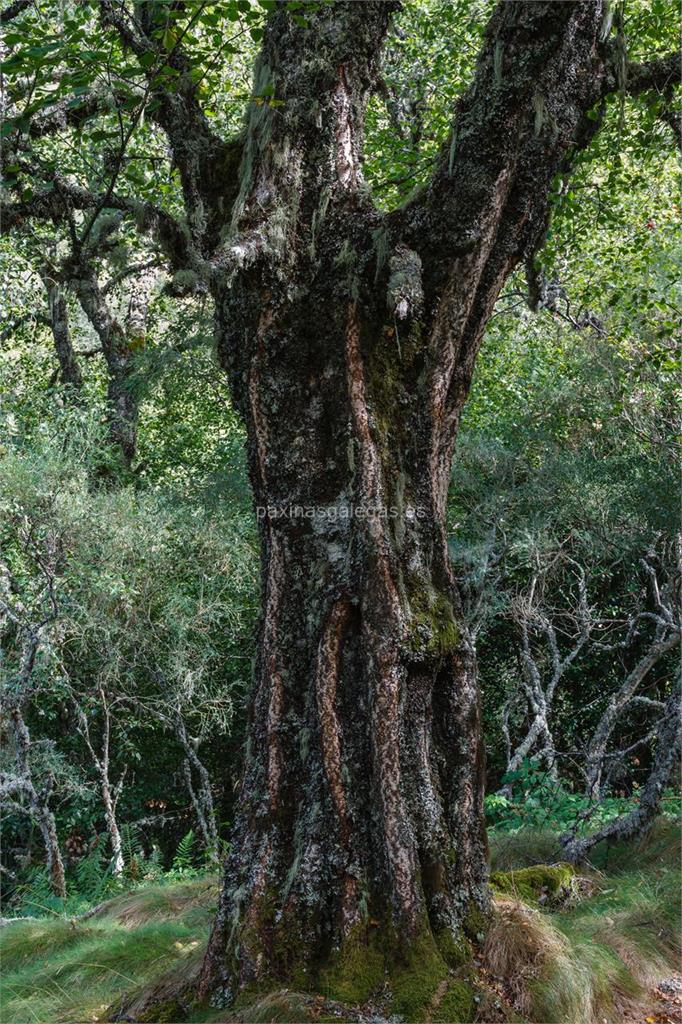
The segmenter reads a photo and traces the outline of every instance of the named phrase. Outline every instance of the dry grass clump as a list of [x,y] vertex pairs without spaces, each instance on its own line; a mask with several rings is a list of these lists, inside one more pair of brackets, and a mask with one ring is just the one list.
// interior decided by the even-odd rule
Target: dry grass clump
[[[518,901],[507,897],[498,897],[495,902],[495,916],[486,938],[483,954],[486,967],[501,990],[501,995],[523,1016],[532,1018],[537,1002],[537,987],[551,975],[566,975],[567,987],[578,990],[579,995],[584,995],[584,979],[577,977],[568,940],[557,930],[548,917]],[[578,998],[571,992],[577,1009],[585,1010],[585,1000]],[[583,1015],[581,1024],[588,1019]]]
[[588,894],[583,903],[549,915],[508,897],[496,897],[496,913],[483,949],[485,968],[502,1000],[527,1020],[544,1024],[619,1024],[627,1016],[636,1013],[660,979],[679,967],[680,951],[679,918],[679,873],[664,869],[656,876],[624,875],[602,880],[602,890]]

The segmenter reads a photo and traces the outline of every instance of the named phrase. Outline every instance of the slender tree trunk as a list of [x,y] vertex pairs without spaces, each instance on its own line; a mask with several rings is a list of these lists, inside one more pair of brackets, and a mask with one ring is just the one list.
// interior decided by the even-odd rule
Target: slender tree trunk
[[[47,868],[54,894],[62,899],[66,896],[65,873],[58,838],[55,818],[49,806],[53,782],[50,778],[40,793],[36,788],[33,779],[30,761],[31,740],[29,731],[20,708],[16,707],[10,711],[9,718],[15,742],[18,774],[15,780],[17,790],[27,798],[29,814],[38,825],[45,848]],[[8,781],[8,791],[12,789],[12,783]],[[0,782],[0,789],[4,788]]]
[[78,699],[73,699],[73,706],[79,725],[79,730],[89,752],[99,778],[104,816],[112,854],[110,865],[114,876],[120,876],[124,869],[124,862],[121,836],[117,821],[116,808],[127,770],[123,770],[116,785],[112,788],[110,773],[110,759],[112,712],[104,689],[100,687],[99,692],[102,711],[102,729],[101,744],[99,754],[94,748],[91,737],[88,718]]
[[[380,47],[393,3],[326,4],[301,28],[283,9],[269,21],[254,80],[254,94],[273,97],[251,105],[231,231],[213,277],[218,350],[247,429],[250,473],[261,532],[263,608],[239,808],[221,901],[200,980],[199,993],[229,996],[250,983],[318,985],[333,993],[357,956],[377,966],[365,997],[401,968],[420,974],[426,962],[454,962],[485,930],[489,908],[483,807],[484,767],[475,658],[447,555],[446,499],[455,439],[480,342],[499,290],[513,266],[544,235],[550,186],[569,148],[594,130],[584,113],[598,96],[591,74],[602,7],[579,4],[502,4],[490,28],[474,88],[461,100],[459,118],[428,187],[388,218],[377,210],[362,182],[363,119],[366,100],[375,83]],[[555,115],[539,120],[532,96],[541,86]]]
[[540,750],[540,755],[545,758],[550,772],[556,773],[556,757],[553,737],[547,721],[546,710],[537,714],[525,736],[508,759],[507,772],[518,771],[525,758],[529,756],[539,740],[543,741],[544,745]]
[[[179,715],[175,721],[175,730],[186,755],[183,765],[186,783],[206,852],[217,863],[219,859],[219,838],[210,775],[198,755],[195,743],[188,735],[184,721]],[[196,772],[200,782],[196,789],[192,780],[192,767]]]
[[49,316],[56,354],[59,364],[61,382],[72,386],[76,391],[82,387],[82,377],[76,356],[73,348],[69,326],[68,309],[65,295],[54,275],[46,266],[41,271],[41,278],[45,287],[48,301]]
[[101,792],[107,831],[110,843],[112,856],[111,861],[111,871],[114,876],[120,876],[124,869],[124,862],[121,836],[116,817],[116,803],[108,779],[103,777],[101,784]]
[[38,824],[46,852],[46,862],[53,893],[60,898],[66,898],[66,888],[64,866],[59,843],[55,818],[49,807],[49,795],[52,788],[49,784],[44,793],[40,794],[36,793],[32,803],[34,817]]

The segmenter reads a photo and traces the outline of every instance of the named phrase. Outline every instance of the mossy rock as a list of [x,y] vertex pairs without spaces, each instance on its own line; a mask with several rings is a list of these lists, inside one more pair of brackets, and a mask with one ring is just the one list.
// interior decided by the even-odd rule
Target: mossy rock
[[491,876],[491,885],[496,892],[517,898],[525,902],[545,906],[556,906],[565,902],[574,890],[575,871],[573,867],[565,862],[554,865],[539,865],[506,872],[494,872]]

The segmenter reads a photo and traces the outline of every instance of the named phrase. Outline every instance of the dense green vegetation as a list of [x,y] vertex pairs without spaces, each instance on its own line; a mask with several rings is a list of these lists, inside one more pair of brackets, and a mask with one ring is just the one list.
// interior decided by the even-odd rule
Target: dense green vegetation
[[[154,984],[167,985],[168,1015],[138,1019],[174,1020],[183,984],[196,975],[217,900],[216,868],[228,845],[241,762],[259,594],[258,540],[246,470],[244,430],[213,352],[210,300],[165,266],[156,245],[105,204],[89,223],[89,258],[113,315],[129,326],[144,264],[153,267],[142,333],[128,353],[122,389],[135,405],[136,444],[131,458],[112,443],[111,361],[73,281],[73,225],[88,224],[83,211],[69,222],[26,218],[0,235],[0,558],[2,890],[4,918],[28,918],[1,929],[4,1021],[101,1021],[120,998]],[[519,870],[564,861],[566,835],[586,836],[634,811],[657,763],[661,720],[679,685],[679,436],[680,209],[669,95],[627,96],[624,90],[607,101],[603,129],[582,154],[570,182],[557,180],[549,236],[534,265],[512,275],[489,324],[457,445],[448,511],[451,556],[465,596],[479,661],[488,765],[488,817],[498,913],[480,953],[479,975],[452,975],[424,1020],[466,1020],[617,1021],[679,962],[679,771],[676,762],[666,776],[656,824],[636,845],[599,843],[558,894]],[[142,69],[92,15],[92,3],[33,4],[4,32],[3,71],[9,83],[2,136],[23,131],[44,182],[28,181],[22,148],[4,168],[4,197],[24,205],[55,171],[101,190],[122,146],[117,174],[138,197],[177,214],[182,197],[178,174],[159,172],[165,142],[153,117],[141,117]],[[367,185],[383,208],[403,202],[428,174],[447,131],[452,106],[469,81],[491,3],[409,0],[390,37],[384,79],[368,113]],[[240,126],[245,97],[263,105],[278,101],[251,90],[250,68],[270,3],[228,0],[220,4],[168,4],[167,49],[183,33],[212,125],[226,131]],[[614,4],[619,40],[634,61],[675,47],[677,4]],[[128,137],[113,108],[100,120],[29,136],[28,121],[66,98],[77,112],[113,75],[135,132]],[[322,997],[290,993],[204,1020],[357,1019]],[[57,294],[44,284],[46,273],[61,295],[81,379],[69,381],[55,351]],[[51,818],[65,872],[65,893],[46,866],[45,815]],[[606,712],[648,657],[652,662],[628,690],[600,749],[596,740]],[[523,749],[534,723],[533,679],[547,697],[545,728]],[[449,41],[459,40],[455,67]]]

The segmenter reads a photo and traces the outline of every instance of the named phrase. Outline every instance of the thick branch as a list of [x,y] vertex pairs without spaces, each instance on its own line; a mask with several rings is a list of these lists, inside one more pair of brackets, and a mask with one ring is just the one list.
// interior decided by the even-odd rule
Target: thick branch
[[619,71],[617,58],[609,67],[603,84],[603,95],[623,90],[629,95],[634,97],[651,90],[667,95],[671,89],[682,81],[682,51],[678,50],[644,63],[630,62],[625,64],[624,75]]
[[78,98],[78,103],[74,104],[74,99],[65,99],[34,116],[29,123],[27,133],[30,138],[41,138],[69,128],[79,129],[88,121],[109,109],[105,102],[104,97],[95,93],[89,93]]
[[50,188],[37,189],[29,199],[0,204],[0,233],[5,234],[32,219],[52,221],[58,223],[67,221],[72,210],[90,211],[104,208],[122,211],[133,218],[139,231],[150,233],[168,259],[173,269],[190,269],[200,275],[208,269],[193,247],[187,230],[170,215],[152,204],[114,193],[109,194],[95,193],[56,175]]
[[[242,142],[238,139],[225,141],[213,132],[197,97],[197,86],[191,75],[192,65],[179,42],[168,52],[145,31],[141,22],[129,16],[124,5],[113,0],[100,0],[100,12],[103,25],[114,28],[125,47],[141,58],[153,53],[156,59],[151,67],[147,64],[144,70],[150,85],[152,101],[149,106],[149,116],[167,135],[172,150],[173,162],[179,171],[191,235],[196,246],[205,254],[212,252],[219,242],[220,230],[229,218],[229,212],[238,192],[238,172],[242,154]],[[158,73],[162,67],[169,67],[176,73],[172,90],[158,86]],[[149,1],[141,11],[142,22],[152,24],[160,5]]]

